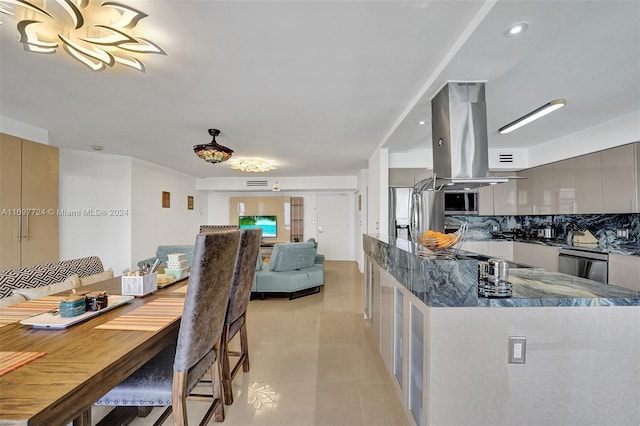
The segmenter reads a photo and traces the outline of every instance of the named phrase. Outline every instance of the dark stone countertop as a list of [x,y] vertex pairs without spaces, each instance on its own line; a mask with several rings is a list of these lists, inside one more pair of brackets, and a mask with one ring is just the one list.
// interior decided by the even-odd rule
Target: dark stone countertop
[[421,246],[410,241],[382,236],[364,234],[363,239],[365,254],[369,257],[427,305],[433,307],[530,307],[603,306],[640,306],[640,292],[547,270],[510,263],[509,280],[513,286],[513,295],[508,298],[486,298],[478,295],[478,262],[488,258],[474,253],[461,251],[454,257],[451,251],[446,251],[441,255],[428,254]]

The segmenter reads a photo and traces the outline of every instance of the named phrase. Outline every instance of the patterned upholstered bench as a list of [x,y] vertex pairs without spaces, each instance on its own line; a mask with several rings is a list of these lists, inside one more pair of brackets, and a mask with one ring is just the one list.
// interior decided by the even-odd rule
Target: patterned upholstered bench
[[37,289],[66,281],[72,276],[79,281],[84,278],[95,277],[105,279],[109,278],[104,273],[109,271],[112,278],[113,274],[112,270],[106,271],[99,257],[95,256],[81,258],[61,261],[37,265],[16,269],[0,270],[0,300],[13,297],[14,291]]

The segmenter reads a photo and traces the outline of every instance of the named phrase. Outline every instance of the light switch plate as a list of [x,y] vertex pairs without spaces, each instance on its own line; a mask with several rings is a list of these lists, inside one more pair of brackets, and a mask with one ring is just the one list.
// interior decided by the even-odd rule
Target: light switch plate
[[508,341],[508,362],[512,364],[525,364],[526,356],[526,337],[518,336],[509,336]]

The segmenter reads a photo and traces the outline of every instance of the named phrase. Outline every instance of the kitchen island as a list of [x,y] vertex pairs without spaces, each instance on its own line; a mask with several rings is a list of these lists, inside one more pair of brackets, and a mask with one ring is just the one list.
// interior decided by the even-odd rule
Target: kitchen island
[[[540,269],[511,265],[509,277],[513,285],[513,296],[505,299],[489,299],[477,296],[478,262],[485,258],[469,253],[460,253],[457,257],[421,256],[421,247],[409,241],[365,234],[365,313],[408,415],[418,425],[511,425],[515,424],[576,425],[640,425],[640,296],[639,292]],[[508,363],[509,337],[526,338],[524,364]]]

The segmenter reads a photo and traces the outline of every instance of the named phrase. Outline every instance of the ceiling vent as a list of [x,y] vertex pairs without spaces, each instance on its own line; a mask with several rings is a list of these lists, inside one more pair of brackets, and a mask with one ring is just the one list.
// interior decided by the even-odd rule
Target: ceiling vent
[[269,187],[268,182],[267,180],[247,180],[246,182],[246,186],[249,187],[253,188],[260,187]]

